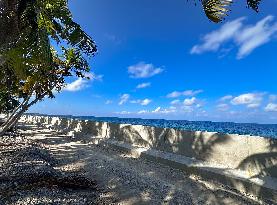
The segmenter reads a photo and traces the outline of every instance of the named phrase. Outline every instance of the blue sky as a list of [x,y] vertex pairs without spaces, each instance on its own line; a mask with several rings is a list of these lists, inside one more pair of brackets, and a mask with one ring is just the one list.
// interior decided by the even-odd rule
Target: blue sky
[[277,12],[277,0],[264,1],[258,14],[246,8],[244,1],[233,5],[231,14],[223,23],[215,24],[207,20],[200,6],[184,0],[91,0],[69,1],[74,18],[98,44],[98,54],[90,60],[91,70],[90,81],[74,78],[70,79],[66,88],[52,100],[46,100],[33,107],[30,111],[48,114],[60,114],[128,117],[200,120],[270,123],[277,123]]

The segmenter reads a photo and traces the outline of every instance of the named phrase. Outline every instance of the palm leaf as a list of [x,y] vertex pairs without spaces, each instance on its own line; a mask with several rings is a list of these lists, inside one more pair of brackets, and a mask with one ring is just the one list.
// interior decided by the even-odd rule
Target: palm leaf
[[234,2],[231,0],[202,0],[202,5],[207,17],[212,21],[216,23],[221,22],[230,10],[228,7]]
[[262,0],[247,0],[247,5],[251,8],[257,12],[258,12],[259,5],[261,1]]

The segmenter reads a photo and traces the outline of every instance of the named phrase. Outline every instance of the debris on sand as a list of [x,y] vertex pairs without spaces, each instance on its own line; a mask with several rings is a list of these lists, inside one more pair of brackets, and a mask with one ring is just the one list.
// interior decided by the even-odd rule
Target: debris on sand
[[54,168],[55,164],[57,163],[48,150],[44,148],[42,144],[35,143],[19,135],[17,136],[5,136],[0,138],[0,204],[54,204],[95,204],[100,193],[97,187],[96,182],[86,177],[80,173],[63,172]]

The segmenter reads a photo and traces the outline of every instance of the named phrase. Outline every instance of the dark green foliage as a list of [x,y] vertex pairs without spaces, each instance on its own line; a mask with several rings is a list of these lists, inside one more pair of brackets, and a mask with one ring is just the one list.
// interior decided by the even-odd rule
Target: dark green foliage
[[260,0],[247,0],[247,5],[251,8],[257,12],[258,12],[260,2],[262,1]]
[[[18,97],[17,99],[14,94],[18,89],[17,81],[16,83],[13,78],[14,76],[10,69],[1,69],[0,72],[0,77],[1,75],[0,82],[0,113],[6,113],[12,111],[13,109],[19,105]],[[18,96],[20,95],[18,92]]]
[[[61,90],[65,83],[65,77],[75,75],[79,77],[85,77],[86,73],[90,70],[86,57],[93,56],[97,50],[94,42],[89,35],[84,32],[78,24],[74,22],[70,13],[67,0],[1,0],[0,3],[2,14],[0,17],[0,33],[2,37],[0,43],[0,69],[10,70],[13,75],[13,84],[18,84],[17,89],[9,93],[15,98],[23,98],[33,94],[40,99],[46,96],[53,97],[53,90]],[[4,92],[5,86],[9,86],[9,84],[1,82],[0,88]],[[1,76],[5,77],[6,73],[0,72]],[[17,95],[21,93],[26,95]]]
[[0,113],[6,113],[11,111],[16,107],[19,105],[19,101],[12,96],[11,96],[9,92],[4,90],[0,90]]
[[11,112],[9,118],[0,128],[0,136],[13,126],[20,117],[28,108],[46,97],[54,98],[54,90],[59,91],[65,86],[65,79],[69,76],[86,77],[86,73],[90,71],[87,58],[92,56],[96,53],[97,49],[95,44],[91,37],[84,32],[78,24],[74,22],[70,13],[67,0],[0,0],[0,33],[1,37],[0,44],[0,108],[0,112]]

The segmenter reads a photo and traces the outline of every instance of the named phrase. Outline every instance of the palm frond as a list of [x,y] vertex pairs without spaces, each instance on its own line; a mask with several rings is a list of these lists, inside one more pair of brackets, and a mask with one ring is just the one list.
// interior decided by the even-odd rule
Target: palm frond
[[261,0],[247,0],[247,3],[248,7],[249,7],[256,11],[257,13],[258,11],[259,5],[261,2]]
[[202,0],[202,5],[207,17],[212,21],[216,23],[220,22],[225,18],[223,17],[227,16],[229,11],[230,11],[229,7],[233,2],[233,0]]

